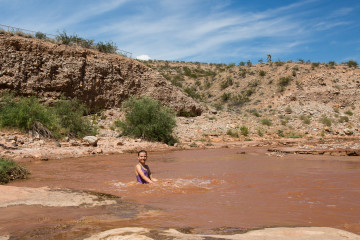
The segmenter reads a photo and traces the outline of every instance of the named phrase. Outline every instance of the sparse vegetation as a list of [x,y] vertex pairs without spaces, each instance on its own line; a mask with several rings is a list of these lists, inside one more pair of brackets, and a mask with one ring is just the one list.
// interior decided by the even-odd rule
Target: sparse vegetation
[[233,85],[233,81],[232,77],[228,76],[230,77],[227,77],[225,81],[222,82],[221,87],[222,90],[225,89],[230,86]]
[[272,121],[267,118],[263,118],[262,120],[261,118],[261,124],[268,126],[271,126],[272,125]]
[[96,44],[96,49],[101,52],[108,53],[116,53],[116,52],[118,48],[115,43],[111,42],[100,42]]
[[344,113],[347,115],[352,116],[353,114],[354,113],[350,110],[348,110]]
[[249,132],[249,130],[247,126],[242,126],[241,125],[240,130],[241,135],[246,136],[248,136]]
[[322,116],[319,120],[321,123],[328,127],[330,127],[332,124],[332,119],[331,119],[324,115],[322,115]]
[[301,115],[300,118],[301,121],[302,119],[303,124],[309,125],[311,122],[310,116],[306,115]]
[[263,70],[260,70],[259,73],[260,76],[264,77],[266,74],[267,73]]
[[282,93],[285,89],[285,87],[289,85],[292,79],[291,77],[281,77],[278,82],[279,88],[280,86],[280,90]]

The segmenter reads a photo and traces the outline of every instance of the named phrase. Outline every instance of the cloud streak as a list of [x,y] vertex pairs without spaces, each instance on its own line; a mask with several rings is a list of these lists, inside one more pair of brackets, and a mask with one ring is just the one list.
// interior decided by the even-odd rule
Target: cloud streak
[[[110,40],[116,43],[120,49],[132,52],[134,56],[147,55],[154,59],[227,62],[263,58],[268,53],[291,57],[291,53],[303,53],[317,50],[316,43],[323,46],[332,42],[341,42],[337,37],[337,32],[343,31],[339,36],[348,28],[357,29],[359,24],[350,17],[356,15],[357,4],[341,5],[336,3],[329,4],[324,0],[312,0],[300,1],[286,5],[265,2],[259,7],[255,7],[251,3],[241,3],[230,0],[219,1],[199,0],[184,0],[180,1],[162,0],[139,0],[135,1],[127,0],[110,0],[106,1],[84,0],[75,1],[67,0],[58,1],[30,0],[26,1],[14,0],[0,0],[3,5],[9,6],[7,14],[0,16],[0,23],[12,25],[32,30],[53,33],[58,30],[65,30],[69,33],[76,33],[80,36],[98,41],[105,41]],[[327,37],[335,38],[328,41]]]

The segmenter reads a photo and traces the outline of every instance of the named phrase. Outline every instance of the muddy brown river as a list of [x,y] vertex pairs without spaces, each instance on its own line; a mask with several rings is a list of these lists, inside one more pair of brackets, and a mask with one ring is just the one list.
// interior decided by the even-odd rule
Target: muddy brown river
[[43,161],[25,161],[24,165],[32,172],[28,180],[12,182],[9,186],[36,187],[45,187],[100,192],[120,197],[118,206],[97,207],[93,208],[65,207],[14,206],[0,209],[0,231],[12,233],[20,239],[39,239],[53,236],[57,239],[76,239],[91,233],[119,227],[175,228],[194,232],[235,231],[273,226],[323,226],[337,228],[360,234],[360,157],[315,156],[311,155],[287,155],[283,157],[269,156],[265,149],[224,149],[192,150],[156,153],[149,153],[148,162],[155,178],[160,181],[152,185],[135,184],[134,167],[137,162],[136,154],[128,154]]

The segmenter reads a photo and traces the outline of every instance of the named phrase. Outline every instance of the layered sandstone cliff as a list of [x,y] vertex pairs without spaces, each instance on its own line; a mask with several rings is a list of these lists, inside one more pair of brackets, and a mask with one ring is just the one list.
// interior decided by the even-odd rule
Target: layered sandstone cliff
[[36,39],[31,39],[3,34],[0,38],[0,91],[11,90],[20,95],[34,95],[41,97],[50,102],[58,98],[62,95],[72,98],[76,98],[87,105],[92,111],[104,108],[119,107],[123,101],[132,96],[149,96],[162,102],[178,112],[189,112],[196,115],[200,115],[204,108],[166,80],[158,73],[139,62],[116,54],[106,54],[93,50],[80,47],[64,45]]

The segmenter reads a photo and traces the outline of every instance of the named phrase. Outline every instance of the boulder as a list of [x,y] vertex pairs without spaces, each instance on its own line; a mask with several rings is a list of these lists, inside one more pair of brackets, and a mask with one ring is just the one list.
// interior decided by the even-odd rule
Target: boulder
[[84,143],[89,145],[92,146],[97,146],[97,143],[99,139],[95,136],[86,136],[82,139]]

